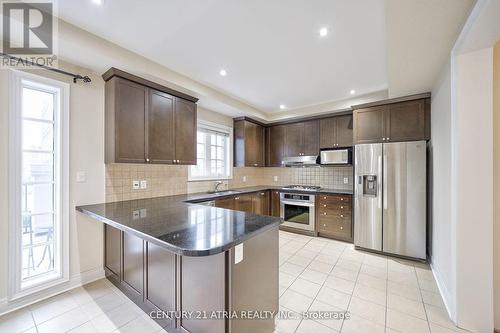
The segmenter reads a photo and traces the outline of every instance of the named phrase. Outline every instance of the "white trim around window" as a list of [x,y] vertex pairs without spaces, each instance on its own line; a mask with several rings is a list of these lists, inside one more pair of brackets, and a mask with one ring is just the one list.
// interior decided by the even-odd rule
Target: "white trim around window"
[[[9,113],[9,243],[9,281],[8,300],[12,301],[63,283],[69,281],[69,107],[70,89],[69,84],[24,72],[11,70],[10,74],[9,89],[10,98]],[[40,183],[45,185],[52,184],[51,190],[52,195],[49,212],[39,213],[50,215],[53,222],[50,232],[45,232],[45,237],[37,246],[49,252],[49,260],[53,259],[51,269],[44,273],[27,277],[23,272],[23,249],[30,248],[30,256],[33,257],[33,241],[27,246],[23,240],[26,233],[25,219],[26,213],[26,202],[23,209],[23,198],[27,196],[27,187],[39,182],[27,182],[23,178],[23,156],[28,153],[49,154],[53,167],[47,169],[52,178],[45,178]],[[52,116],[47,118],[41,117],[33,117],[23,115],[23,93],[25,89],[39,93],[52,95]],[[31,122],[43,129],[42,133],[49,131],[52,136],[46,142],[52,142],[50,149],[44,149],[41,144],[34,150],[27,149],[23,143],[23,130],[25,122]],[[33,268],[43,261],[35,262],[32,258]],[[34,210],[29,219],[37,214]]]
[[[227,180],[232,179],[233,175],[233,128],[231,127],[215,123],[203,120],[198,120],[197,129],[197,135],[199,130],[206,131],[211,131],[215,133],[219,133],[223,135],[227,136],[228,140],[224,160],[225,166],[227,167],[227,171],[224,175],[218,176],[205,175],[199,176],[195,176],[194,168],[197,166],[190,166],[188,169],[188,181],[192,182],[199,181],[222,180]],[[208,174],[208,160],[207,165],[205,174]],[[207,155],[209,147],[206,147]],[[197,136],[197,147],[198,145],[198,134]],[[198,156],[197,154],[197,162],[199,161]],[[205,159],[209,157],[205,155]],[[198,155],[198,147],[197,149],[197,153]]]

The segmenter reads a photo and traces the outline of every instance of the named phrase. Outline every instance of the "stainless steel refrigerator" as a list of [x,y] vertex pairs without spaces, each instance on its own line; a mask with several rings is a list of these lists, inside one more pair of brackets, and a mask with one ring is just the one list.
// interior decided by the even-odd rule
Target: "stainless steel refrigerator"
[[421,259],[426,259],[426,141],[411,142],[355,145],[355,201],[354,244],[358,247],[409,257]]

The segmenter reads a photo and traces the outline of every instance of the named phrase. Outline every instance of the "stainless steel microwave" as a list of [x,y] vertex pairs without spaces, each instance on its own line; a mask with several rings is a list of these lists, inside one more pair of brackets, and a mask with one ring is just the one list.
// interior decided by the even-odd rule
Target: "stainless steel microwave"
[[334,149],[322,150],[320,154],[320,165],[352,165],[352,148],[346,148],[344,149]]

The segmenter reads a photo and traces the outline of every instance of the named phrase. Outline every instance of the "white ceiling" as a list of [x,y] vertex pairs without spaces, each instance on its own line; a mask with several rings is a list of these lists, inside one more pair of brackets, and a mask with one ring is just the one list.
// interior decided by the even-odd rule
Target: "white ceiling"
[[[59,1],[59,13],[63,19],[90,32],[151,59],[193,79],[220,90],[265,112],[279,111],[279,105],[284,104],[290,109],[348,98],[352,89],[361,94],[387,89],[384,0],[316,0],[312,1],[296,0],[189,0],[104,0],[103,6],[97,6],[90,0],[79,1]],[[325,25],[329,30],[327,37],[319,38],[318,30]],[[225,68],[229,74],[225,77],[218,75],[221,68]]]
[[[92,0],[59,1],[59,16],[71,24],[156,62],[199,83],[193,94],[200,97],[200,105],[217,110],[224,110],[228,104],[232,115],[242,111],[231,111],[241,101],[240,105],[262,113],[263,118],[276,119],[300,113],[304,115],[342,104],[353,105],[358,100],[372,96],[395,96],[430,91],[475,0],[216,0],[104,0],[101,6],[94,4]],[[84,65],[99,59],[81,56],[88,53],[88,46],[68,38],[63,55],[71,55],[68,60]],[[103,56],[107,66],[120,66],[120,59]],[[320,38],[318,32],[324,26],[330,31],[326,37]],[[205,99],[206,86],[215,89]],[[227,69],[226,78],[219,75],[220,68]],[[287,111],[279,110],[280,104],[286,105]],[[350,89],[356,89],[356,95],[350,95]]]

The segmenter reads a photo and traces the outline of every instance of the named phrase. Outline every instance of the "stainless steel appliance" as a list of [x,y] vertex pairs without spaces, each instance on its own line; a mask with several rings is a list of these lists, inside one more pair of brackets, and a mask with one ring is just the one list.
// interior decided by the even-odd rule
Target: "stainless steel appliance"
[[316,191],[322,188],[319,186],[298,185],[286,185],[288,186],[284,186],[283,189],[293,190],[308,191]]
[[300,155],[302,156],[298,156],[284,157],[283,162],[284,165],[289,167],[294,166],[312,166],[317,165],[316,161],[317,163],[318,156],[308,156]]
[[314,231],[315,211],[315,194],[280,193],[280,216],[284,221],[283,226],[285,226],[308,231]]
[[354,242],[356,246],[398,255],[422,259],[426,259],[426,141],[411,142],[355,145],[355,205]]
[[322,150],[320,153],[320,165],[348,165],[352,164],[352,148],[347,148],[345,149],[332,149]]

